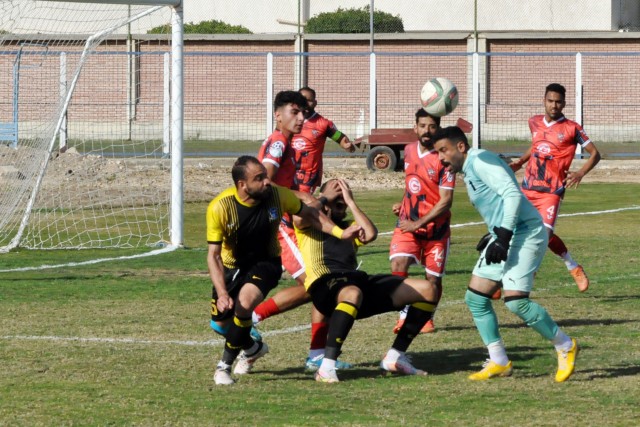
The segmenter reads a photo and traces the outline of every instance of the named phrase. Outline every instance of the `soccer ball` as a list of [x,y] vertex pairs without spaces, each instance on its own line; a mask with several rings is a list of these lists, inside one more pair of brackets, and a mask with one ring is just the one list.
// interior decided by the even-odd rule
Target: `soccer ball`
[[458,92],[456,86],[449,80],[445,78],[439,77],[430,79],[423,87],[421,91],[421,103],[424,110],[431,115],[439,117],[445,116],[451,113],[456,107],[458,103]]

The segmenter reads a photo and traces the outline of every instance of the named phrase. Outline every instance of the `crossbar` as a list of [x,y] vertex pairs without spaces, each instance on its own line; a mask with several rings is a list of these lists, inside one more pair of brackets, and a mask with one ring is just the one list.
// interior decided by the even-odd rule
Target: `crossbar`
[[160,6],[172,6],[176,7],[182,4],[182,0],[44,0],[42,1],[57,2],[65,2],[88,3],[112,4],[133,5]]

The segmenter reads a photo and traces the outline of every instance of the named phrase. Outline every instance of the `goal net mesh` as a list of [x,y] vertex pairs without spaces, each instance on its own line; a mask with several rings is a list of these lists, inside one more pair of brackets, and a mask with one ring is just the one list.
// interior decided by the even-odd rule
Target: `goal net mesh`
[[171,171],[168,136],[167,104],[171,9],[167,7],[70,2],[20,0],[3,0],[0,4],[0,251],[6,251],[18,246],[33,249],[154,247],[169,239]]

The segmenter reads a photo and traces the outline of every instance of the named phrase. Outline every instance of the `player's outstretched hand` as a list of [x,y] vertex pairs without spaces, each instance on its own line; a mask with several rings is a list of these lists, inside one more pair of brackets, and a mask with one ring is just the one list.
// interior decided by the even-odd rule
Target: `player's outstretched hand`
[[500,227],[494,227],[493,231],[496,234],[497,238],[490,243],[487,248],[485,254],[485,258],[487,265],[495,263],[500,263],[507,260],[511,237],[513,236],[513,231]]

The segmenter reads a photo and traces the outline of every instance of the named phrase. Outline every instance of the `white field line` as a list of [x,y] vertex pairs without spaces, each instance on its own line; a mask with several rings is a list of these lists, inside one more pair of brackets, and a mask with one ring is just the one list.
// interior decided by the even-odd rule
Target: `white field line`
[[[69,342],[92,343],[108,343],[142,345],[169,345],[192,346],[220,346],[224,344],[224,339],[216,339],[204,341],[184,340],[167,340],[161,341],[130,338],[116,338],[82,337],[42,336],[12,335],[0,336],[0,340],[19,340],[38,341]],[[266,331],[261,333],[263,337],[267,337],[293,333],[308,330],[310,329],[310,323],[272,331]],[[615,209],[603,211],[599,211],[561,215],[562,216],[592,215],[640,209],[640,206],[631,206],[631,207]],[[438,306],[438,310],[441,310],[448,306],[464,304],[464,300],[453,300],[444,302]],[[482,223],[453,224],[452,227],[462,227],[472,225],[477,225]],[[640,274],[631,274],[633,275],[622,277],[616,277],[611,279],[622,279],[630,277],[638,277]],[[547,292],[546,288],[537,288],[535,292]]]
[[[640,209],[640,206],[634,205],[627,207],[608,210],[586,212],[582,212],[567,214],[560,214],[559,217],[585,216],[586,215],[598,215],[602,214],[615,213],[630,210],[636,210]],[[479,225],[483,225],[485,223],[481,221],[482,222],[473,222],[458,224],[452,224],[450,228],[459,228],[463,227]],[[378,233],[378,236],[391,235],[393,234],[393,231]]]
[[103,262],[141,258],[158,255],[164,253],[171,252],[179,248],[177,246],[169,245],[163,248],[154,250],[140,254],[125,256],[105,258],[91,260],[79,262],[72,262],[63,264],[49,265],[34,266],[9,269],[1,269],[0,273],[9,272],[29,271],[47,269],[56,268],[71,267],[95,264]]

